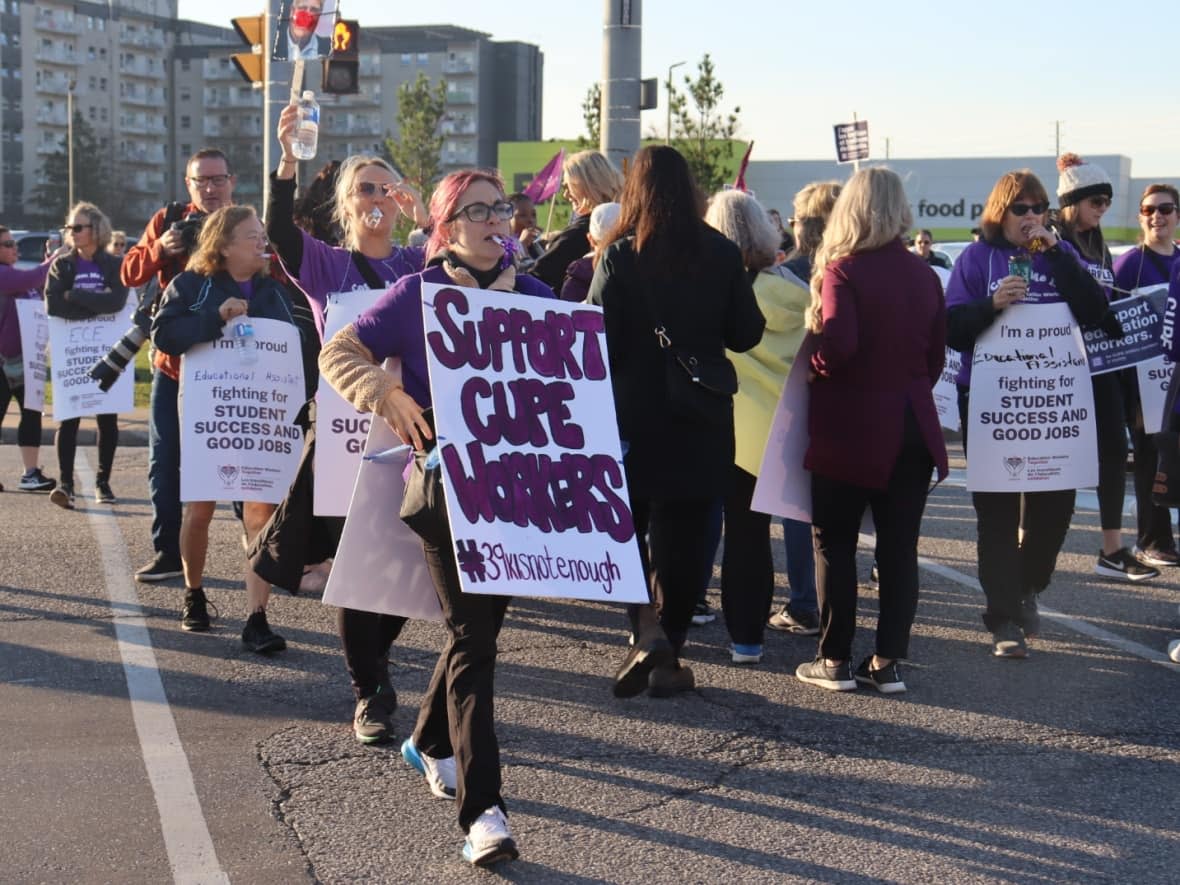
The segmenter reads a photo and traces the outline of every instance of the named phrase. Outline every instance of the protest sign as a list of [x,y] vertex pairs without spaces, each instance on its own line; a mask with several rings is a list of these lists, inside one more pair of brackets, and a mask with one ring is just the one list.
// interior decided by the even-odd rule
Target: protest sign
[[86,319],[66,319],[48,316],[51,352],[51,381],[53,389],[53,418],[58,422],[81,416],[128,412],[133,408],[134,388],[134,372],[123,372],[107,392],[101,391],[97,382],[89,377],[90,370],[122,337],[131,324],[137,301],[130,296],[123,310]]
[[424,283],[422,296],[427,358],[447,507],[464,592],[647,603],[647,580],[641,566],[624,473],[607,362],[604,325],[601,308],[499,292]]
[[39,412],[43,410],[48,371],[49,324],[42,299],[17,299],[15,303],[17,311],[23,362],[24,408]]
[[384,420],[373,421],[364,449],[364,457],[356,474],[355,489],[350,488],[351,503],[323,598],[324,603],[340,607],[426,620],[442,621],[441,608],[426,563],[420,538],[397,516],[405,485],[403,474],[408,455],[372,461],[374,455],[397,447],[400,441]]
[[774,415],[751,503],[751,510],[805,522],[811,522],[811,473],[803,468],[804,457],[809,444],[808,421],[809,395],[808,385],[811,357],[815,349],[814,338],[808,336],[796,355]]
[[941,427],[956,433],[960,430],[960,415],[958,407],[958,388],[955,380],[962,366],[962,354],[958,351],[946,347],[944,367],[933,389],[933,395]]
[[1112,338],[1100,329],[1086,329],[1083,334],[1091,374],[1098,375],[1122,369],[1161,357],[1164,353],[1163,336],[1163,316],[1168,286],[1152,286],[1137,290],[1132,296],[1114,302],[1109,306],[1125,332],[1121,338]]
[[[345,516],[348,512],[350,499],[370,426],[370,415],[359,411],[346,401],[321,376],[318,386],[316,404],[316,431],[314,465],[314,514],[318,516]],[[352,292],[334,293],[328,297],[323,336],[325,342],[376,303],[385,290],[357,290]]]
[[220,339],[194,346],[182,356],[180,395],[181,439],[181,501],[226,500],[281,503],[295,475],[302,451],[302,431],[293,421],[304,404],[305,392],[299,332],[295,325],[272,319],[248,318],[253,327],[256,361],[248,362],[235,348],[232,323],[227,323]]
[[[1174,365],[1169,356],[1164,355],[1136,366],[1145,432],[1150,434],[1159,432],[1164,429],[1163,414]],[[1145,295],[1155,304],[1161,315],[1160,336],[1162,349],[1165,354],[1172,353],[1176,326],[1177,301],[1168,295],[1168,285],[1161,284],[1135,290],[1137,294]]]
[[1066,303],[1011,304],[975,342],[969,405],[967,489],[973,491],[1042,491],[1094,487],[1098,481],[1097,447],[1093,415],[1093,396],[1082,337]]

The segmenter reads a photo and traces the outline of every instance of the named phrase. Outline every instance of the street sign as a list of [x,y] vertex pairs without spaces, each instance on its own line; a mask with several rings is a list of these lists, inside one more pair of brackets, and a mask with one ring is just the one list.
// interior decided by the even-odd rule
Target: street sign
[[869,138],[867,121],[862,120],[849,123],[834,125],[834,131],[838,163],[846,163],[869,159]]

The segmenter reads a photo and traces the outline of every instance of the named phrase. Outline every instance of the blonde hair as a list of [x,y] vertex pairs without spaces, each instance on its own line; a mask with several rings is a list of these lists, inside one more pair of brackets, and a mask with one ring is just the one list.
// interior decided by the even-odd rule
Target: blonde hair
[[563,176],[575,178],[584,198],[596,206],[602,203],[618,201],[623,185],[623,176],[605,155],[596,150],[587,150],[568,155],[563,164]]
[[838,260],[859,252],[875,250],[899,238],[912,226],[913,218],[901,179],[896,173],[884,167],[869,167],[856,173],[841,192],[834,205],[820,245],[816,252],[811,279],[811,304],[807,313],[807,327],[816,334],[822,330],[822,285],[826,267]]
[[108,218],[95,204],[83,201],[75,204],[66,215],[67,224],[69,219],[79,213],[85,215],[92,226],[91,230],[96,246],[96,251],[104,251],[111,240],[112,227]]
[[203,222],[196,246],[185,269],[209,277],[225,268],[225,257],[222,252],[232,238],[233,232],[241,222],[256,216],[254,207],[243,205],[222,207],[209,215]]
[[400,182],[403,178],[387,161],[374,155],[358,154],[350,156],[340,165],[335,190],[335,204],[332,217],[339,225],[343,233],[341,244],[344,248],[351,250],[359,250],[359,234],[356,228],[354,219],[348,207],[348,199],[356,185],[359,174],[363,169],[373,166],[378,166],[391,174],[396,182]]
[[822,241],[824,230],[835,203],[842,189],[842,184],[837,181],[812,182],[798,192],[793,201],[795,249],[792,254],[810,256],[814,254]]
[[759,271],[773,264],[781,238],[765,209],[750,194],[737,190],[724,190],[712,195],[704,218],[705,222],[736,244],[742,253],[743,264],[749,271]]

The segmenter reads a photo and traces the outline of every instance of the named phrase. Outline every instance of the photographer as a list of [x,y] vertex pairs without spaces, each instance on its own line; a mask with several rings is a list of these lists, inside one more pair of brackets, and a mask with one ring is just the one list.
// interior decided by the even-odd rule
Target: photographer
[[[221,208],[233,205],[233,191],[236,180],[225,154],[214,148],[203,148],[195,153],[186,164],[186,184],[191,201],[186,205],[174,203],[157,211],[147,225],[137,245],[127,251],[121,269],[122,281],[129,286],[142,286],[155,276],[161,293],[184,268],[195,246],[201,223],[205,216]],[[157,351],[155,355],[149,422],[149,492],[153,510],[152,537],[155,554],[153,561],[136,572],[137,581],[153,582],[181,576],[180,542],[181,510],[179,497],[180,441],[178,410],[179,358]],[[155,305],[140,305],[149,316]]]

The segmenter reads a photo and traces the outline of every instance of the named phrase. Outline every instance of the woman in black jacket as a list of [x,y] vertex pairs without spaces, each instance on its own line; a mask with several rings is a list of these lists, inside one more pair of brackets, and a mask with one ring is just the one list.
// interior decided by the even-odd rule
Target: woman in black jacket
[[[121,260],[105,251],[111,237],[111,225],[107,217],[92,203],[83,202],[75,205],[68,215],[63,236],[70,251],[56,258],[50,266],[44,289],[47,314],[65,319],[87,319],[123,310],[129,289],[120,280]],[[73,474],[79,418],[75,417],[60,422],[55,438],[60,474],[60,484],[50,495],[50,501],[66,509],[75,509],[76,487]],[[95,499],[99,504],[116,502],[109,483],[119,432],[116,413],[96,415],[99,463],[95,487]]]
[[[219,209],[205,219],[197,246],[185,271],[173,279],[163,295],[152,325],[152,344],[168,354],[181,355],[197,344],[221,339],[225,324],[240,316],[279,320],[297,325],[290,298],[284,287],[266,273],[269,264],[268,243],[263,227],[252,206],[235,206]],[[192,501],[185,503],[179,540],[186,590],[181,622],[183,629],[193,632],[208,631],[210,624],[202,582],[208,543],[208,532],[217,501]],[[241,639],[247,648],[260,654],[284,650],[286,641],[270,629],[265,612],[271,586],[246,569],[248,618]],[[272,515],[276,505],[262,502],[243,502],[243,523],[248,539],[252,539]]]
[[701,574],[714,550],[708,541],[712,508],[727,493],[735,454],[732,396],[689,390],[706,398],[711,415],[696,414],[675,396],[681,370],[672,353],[724,368],[726,348],[741,353],[759,343],[765,325],[737,246],[702,221],[704,205],[684,158],[670,146],[646,147],[637,154],[621,198],[621,214],[594,274],[588,301],[603,305],[609,360],[635,528],[658,610],[658,627],[638,605],[630,611],[635,644],[616,675],[615,696],[630,698],[648,688],[653,696],[665,696],[694,687],[691,669],[679,666],[679,654],[687,634]]

